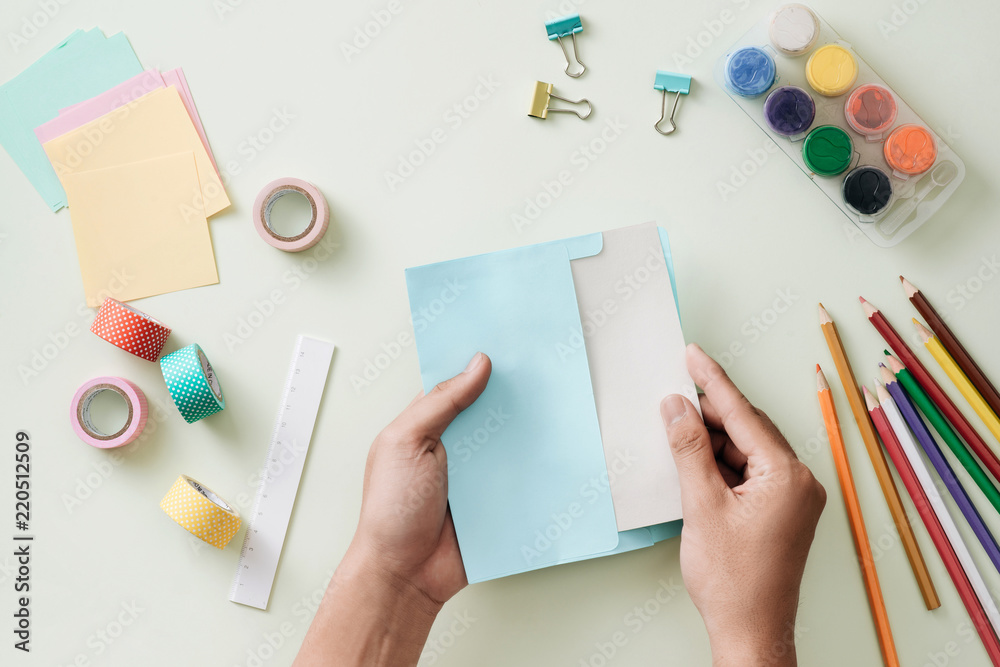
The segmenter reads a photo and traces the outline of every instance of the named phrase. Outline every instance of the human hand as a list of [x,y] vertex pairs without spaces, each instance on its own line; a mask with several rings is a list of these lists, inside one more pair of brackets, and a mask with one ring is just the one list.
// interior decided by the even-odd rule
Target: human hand
[[826,498],[825,490],[806,466],[799,461],[787,441],[765,414],[751,405],[718,364],[695,344],[687,347],[687,365],[693,379],[705,392],[701,399],[704,423],[689,400],[679,395],[667,396],[661,404],[661,412],[678,472],[684,518],[680,554],[682,575],[686,586],[705,623],[711,641],[714,665],[795,665],[794,625],[800,585],[808,553]]
[[395,585],[411,586],[440,606],[466,585],[467,579],[448,505],[447,455],[439,437],[461,411],[473,403],[484,390],[491,373],[491,360],[479,352],[462,373],[438,385],[428,394],[419,396],[375,438],[367,460],[360,522],[348,555],[363,560],[380,576],[392,578]]
[[447,456],[440,437],[449,424],[484,391],[492,369],[488,356],[478,353],[462,373],[436,386],[428,395],[420,395],[376,437],[367,459],[359,524],[352,543],[333,576],[296,660],[296,667],[416,665],[433,622],[443,604],[468,583],[447,501]]

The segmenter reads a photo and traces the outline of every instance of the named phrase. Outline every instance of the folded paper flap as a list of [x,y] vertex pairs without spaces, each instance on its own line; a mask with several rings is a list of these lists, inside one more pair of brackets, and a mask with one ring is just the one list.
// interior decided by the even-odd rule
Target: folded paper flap
[[549,243],[408,269],[406,275],[424,388],[429,392],[437,383],[461,371],[477,350],[489,354],[493,362],[493,374],[482,396],[454,421],[442,437],[449,458],[449,494],[454,521],[469,580],[481,581],[608,551],[619,543],[610,491],[599,481],[607,472],[585,353],[562,359],[558,347],[581,327],[567,245]]
[[412,272],[420,272],[431,267],[469,260],[474,260],[489,256],[495,256],[502,260],[505,253],[517,253],[529,247],[557,246],[566,249],[567,259],[572,260],[597,254],[603,247],[603,234],[599,232],[585,235],[536,244],[529,246],[521,246],[504,250],[494,251],[479,254],[460,259],[453,259],[407,268],[403,271],[406,276],[410,276]]
[[589,234],[556,241],[548,242],[564,246],[567,250],[570,260],[574,260],[599,254],[602,250],[604,245],[603,234],[598,232],[598,233]]

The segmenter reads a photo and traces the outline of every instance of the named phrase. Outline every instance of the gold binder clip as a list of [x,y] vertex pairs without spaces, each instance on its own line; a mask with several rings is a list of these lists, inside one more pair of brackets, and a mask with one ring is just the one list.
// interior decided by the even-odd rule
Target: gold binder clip
[[[588,118],[591,114],[593,109],[592,104],[586,99],[576,100],[571,100],[552,94],[553,85],[549,83],[545,83],[540,81],[536,81],[528,115],[534,117],[542,119],[546,119],[548,114],[560,112],[576,114],[579,118],[584,119]],[[550,108],[549,104],[551,97],[572,104],[587,104],[586,114],[581,114],[578,109],[558,109]]]

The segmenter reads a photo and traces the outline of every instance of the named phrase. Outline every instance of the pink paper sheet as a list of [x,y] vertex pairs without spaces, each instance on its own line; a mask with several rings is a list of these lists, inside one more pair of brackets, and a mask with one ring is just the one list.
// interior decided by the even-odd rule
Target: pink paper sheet
[[156,70],[148,70],[92,98],[61,110],[59,116],[35,128],[34,132],[42,144],[100,117],[150,92],[165,87],[164,81]]
[[213,152],[209,144],[203,125],[189,89],[188,84],[181,68],[172,69],[161,73],[162,79],[166,85],[175,85],[180,93],[185,106],[198,133],[213,165],[218,173],[218,169]]
[[88,100],[61,109],[58,117],[35,128],[34,132],[42,144],[75,129],[135,100],[152,91],[173,85],[179,94],[210,159],[218,175],[218,168],[206,134],[181,68],[160,73],[156,70],[148,70]]

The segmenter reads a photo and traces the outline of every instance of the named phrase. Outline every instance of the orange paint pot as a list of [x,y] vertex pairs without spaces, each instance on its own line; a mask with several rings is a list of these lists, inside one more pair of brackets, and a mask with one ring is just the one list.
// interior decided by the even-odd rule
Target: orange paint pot
[[908,176],[917,175],[925,172],[935,163],[937,152],[935,140],[929,130],[922,126],[914,124],[906,124],[895,129],[886,140],[884,146],[884,155],[887,162],[892,169],[899,174]]

